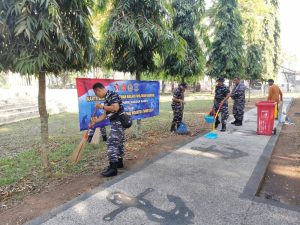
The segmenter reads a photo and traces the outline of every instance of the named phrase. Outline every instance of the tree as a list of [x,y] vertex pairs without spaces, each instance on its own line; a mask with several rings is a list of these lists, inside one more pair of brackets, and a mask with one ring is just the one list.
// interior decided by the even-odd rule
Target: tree
[[[156,67],[154,61],[155,54],[164,59],[172,53],[182,60],[185,55],[186,44],[184,40],[178,36],[168,28],[168,22],[169,16],[165,8],[159,0],[142,0],[138,1],[132,0],[116,0],[112,2],[112,9],[108,21],[104,30],[104,39],[101,45],[101,57],[102,65],[117,71],[128,72],[135,74],[137,80],[139,80],[142,72],[150,71],[155,71]],[[139,136],[140,130],[140,121],[138,121],[138,129],[137,136]]]
[[279,69],[280,56],[281,52],[280,41],[280,35],[281,29],[280,31],[279,13],[279,4],[278,0],[272,0],[271,2],[274,13],[274,32],[273,36],[274,40],[274,54],[273,59],[274,69],[274,73],[277,74]]
[[187,44],[187,51],[184,60],[179,61],[176,55],[171,55],[166,59],[165,64],[165,70],[172,76],[178,77],[182,81],[188,78],[192,78],[193,77],[197,79],[199,76],[203,74],[205,63],[205,59],[204,54],[200,46],[199,41],[200,37],[200,33],[198,30],[198,36],[196,28],[200,23],[204,13],[205,8],[204,6],[205,4],[203,0],[172,0],[172,7],[174,12],[173,25],[172,23],[173,30],[185,40]]
[[259,79],[261,78],[262,69],[263,65],[262,44],[261,46],[262,41],[263,19],[268,10],[265,4],[265,0],[258,0],[254,1],[250,0],[239,0],[239,5],[243,21],[243,36],[246,53],[245,74],[245,78],[250,80]]
[[279,42],[280,36],[279,16],[278,13],[279,5],[277,0],[265,0],[265,4],[269,11],[264,15],[263,26],[263,30],[262,34],[263,34],[262,40],[263,52],[263,61],[264,65],[263,70],[263,78],[267,79],[268,78],[277,76],[280,53],[280,46]]
[[58,74],[62,71],[69,70],[79,70],[88,67],[93,58],[94,42],[90,21],[90,9],[93,5],[93,0],[63,0],[59,1],[51,0],[26,0],[22,1],[12,0],[0,0],[0,60],[1,64],[0,69],[5,70],[9,70],[20,73],[24,75],[33,75],[38,76],[39,82],[38,104],[41,122],[41,154],[44,167],[48,167],[47,147],[48,139],[48,114],[46,109],[45,92],[45,79],[46,73],[51,73]]
[[213,28],[213,39],[209,53],[209,59],[207,65],[208,75],[213,78],[221,76],[225,78],[231,79],[237,76],[242,76],[244,73],[244,51],[243,47],[242,26],[242,21],[237,2],[236,0],[220,0],[213,4],[213,14],[211,20]]
[[268,10],[265,4],[265,0],[258,0],[254,1],[250,0],[239,0],[239,5],[241,14],[243,21],[243,36],[245,49],[246,53],[245,68],[245,74],[244,78],[249,80],[249,94],[248,98],[250,101],[250,91],[253,80],[262,79],[263,61],[263,49],[261,44],[262,42],[263,19]]
[[151,2],[147,0],[136,1],[132,0],[124,0],[126,1],[115,0],[113,3],[113,7],[106,28],[103,32],[105,33],[101,48],[101,54],[104,66],[111,68],[118,71],[136,73],[137,79],[143,71],[153,71],[156,69],[153,58],[155,53],[159,54],[163,57],[173,53],[178,57],[184,58],[185,50],[185,44],[184,40],[176,36],[167,26],[167,19],[168,15],[165,8],[160,3],[160,1],[156,0]]

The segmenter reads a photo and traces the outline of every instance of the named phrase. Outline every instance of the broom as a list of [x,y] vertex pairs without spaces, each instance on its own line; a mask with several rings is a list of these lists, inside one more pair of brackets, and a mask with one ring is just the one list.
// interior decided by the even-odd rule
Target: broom
[[215,131],[215,122],[221,109],[223,105],[223,104],[222,102],[219,106],[219,107],[214,117],[214,120],[213,127],[212,131]]
[[[70,162],[74,164],[78,163],[80,160],[83,152],[84,146],[88,138],[89,129],[92,127],[89,127],[87,131],[85,131],[82,139],[80,143],[75,149],[72,154],[70,158]],[[91,122],[91,120],[96,114],[97,108],[95,108],[95,110],[90,120]]]

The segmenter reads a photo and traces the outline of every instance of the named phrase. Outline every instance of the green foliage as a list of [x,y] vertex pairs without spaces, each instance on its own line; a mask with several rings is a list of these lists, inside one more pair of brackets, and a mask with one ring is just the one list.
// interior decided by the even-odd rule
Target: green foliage
[[212,43],[211,48],[209,52],[209,59],[207,64],[208,70],[208,75],[212,77],[218,77],[220,76],[231,79],[236,76],[242,76],[244,73],[244,54],[242,32],[242,21],[237,2],[236,0],[220,0],[213,5],[212,25],[214,30]]
[[265,4],[265,0],[258,0],[254,1],[250,0],[239,0],[239,5],[243,21],[243,35],[245,43],[246,57],[245,74],[244,78],[248,80],[261,79],[262,75],[263,65],[263,49],[262,44],[263,19],[265,14],[268,13],[268,9]]
[[265,1],[268,12],[264,15],[263,26],[263,36],[262,40],[263,52],[263,60],[264,64],[263,73],[263,77],[267,79],[268,78],[276,76],[278,71],[278,66],[280,55],[280,46],[279,42],[280,37],[279,16],[278,10],[279,4],[278,6],[278,1],[274,0],[269,0]]
[[109,0],[96,0],[96,8],[95,10],[99,12],[104,11],[105,11],[109,2],[112,2]]
[[107,26],[105,26],[104,35],[105,33],[104,40],[101,44],[101,60],[103,66],[116,70],[126,72],[135,72],[140,73],[146,71],[154,71],[156,68],[154,61],[154,53],[159,54],[163,59],[170,54],[175,54],[179,60],[184,58],[186,45],[185,41],[169,29],[168,28],[168,14],[159,0],[143,0],[139,1],[131,0],[115,0],[112,5],[112,9],[110,15]]
[[261,79],[262,69],[263,69],[262,54],[261,46],[254,44],[247,48],[246,56],[246,60],[245,77],[243,78],[250,80],[256,80]]
[[203,51],[200,47],[199,41],[200,37],[196,33],[196,27],[200,22],[203,16],[204,12],[204,6],[205,4],[203,0],[172,0],[172,7],[174,12],[173,25],[173,30],[184,39],[187,43],[187,47],[186,54],[184,60],[180,61],[177,59],[176,55],[171,55],[166,59],[164,68],[170,75],[175,76],[182,80],[193,77],[198,77],[203,74],[205,63],[205,59]]
[[273,59],[274,69],[274,73],[276,74],[278,73],[280,58],[281,53],[280,42],[280,32],[281,32],[280,28],[279,13],[278,7],[278,2],[276,1],[272,1],[275,3],[273,4],[275,17],[274,32],[273,36],[274,38],[274,54]]
[[23,74],[37,74],[41,71],[56,73],[61,71],[74,69],[78,70],[83,68],[88,67],[93,58],[94,40],[91,27],[90,18],[90,9],[93,5],[93,0],[75,0],[71,1],[67,0],[58,1],[52,0],[26,0],[22,1],[12,0],[0,0],[0,55],[1,69],[5,70],[9,70]]

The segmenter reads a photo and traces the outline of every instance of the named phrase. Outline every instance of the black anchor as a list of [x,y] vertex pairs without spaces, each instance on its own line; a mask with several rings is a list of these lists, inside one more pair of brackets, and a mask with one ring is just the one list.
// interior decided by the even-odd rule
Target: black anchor
[[160,209],[153,206],[149,200],[142,198],[147,194],[155,190],[151,188],[147,188],[147,189],[136,197],[131,197],[123,193],[119,192],[115,192],[111,193],[107,196],[107,200],[111,202],[116,205],[120,206],[119,208],[104,216],[102,220],[108,221],[112,221],[120,213],[131,207],[134,207],[143,210],[146,214],[149,220],[153,221],[158,222],[163,225],[184,225],[193,224],[192,219],[194,218],[194,214],[191,210],[187,208],[185,204],[181,198],[171,195],[167,195],[169,202],[173,202],[175,204],[175,208],[168,212]]

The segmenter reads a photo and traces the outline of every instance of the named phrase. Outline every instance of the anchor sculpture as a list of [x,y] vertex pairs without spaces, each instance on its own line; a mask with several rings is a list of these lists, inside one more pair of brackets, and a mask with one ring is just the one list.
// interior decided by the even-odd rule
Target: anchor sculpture
[[103,217],[103,221],[110,221],[114,220],[117,215],[131,207],[137,208],[145,212],[149,220],[159,223],[163,225],[184,225],[193,224],[192,219],[194,218],[194,214],[191,210],[187,208],[185,204],[181,198],[171,195],[167,195],[169,202],[175,203],[175,208],[168,212],[160,209],[153,206],[150,201],[143,197],[155,190],[151,188],[147,188],[144,192],[135,197],[132,197],[120,192],[115,192],[111,193],[107,196],[107,200],[114,204],[120,207]]

